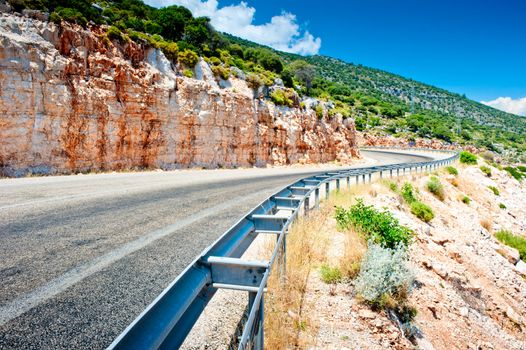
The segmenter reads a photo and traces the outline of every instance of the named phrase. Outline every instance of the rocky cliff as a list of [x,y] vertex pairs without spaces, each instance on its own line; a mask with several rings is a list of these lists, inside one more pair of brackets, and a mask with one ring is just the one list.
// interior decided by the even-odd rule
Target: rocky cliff
[[338,117],[318,119],[314,111],[275,106],[266,100],[254,99],[243,81],[234,78],[221,88],[214,82],[181,77],[173,65],[159,50],[131,41],[123,43],[108,40],[103,27],[92,27],[88,30],[72,25],[60,25],[10,14],[0,14],[0,175],[19,176],[30,173],[44,174],[141,168],[216,167],[256,166],[327,162],[332,161],[349,162],[352,156],[359,156],[353,122]]

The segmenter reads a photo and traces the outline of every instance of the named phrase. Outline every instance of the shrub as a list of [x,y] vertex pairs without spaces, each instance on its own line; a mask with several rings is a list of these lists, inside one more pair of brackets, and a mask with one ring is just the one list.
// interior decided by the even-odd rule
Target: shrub
[[526,173],[526,166],[522,166],[520,165],[516,167],[517,169],[518,170],[523,173]]
[[162,41],[158,43],[159,48],[161,49],[167,58],[175,62],[178,58],[179,49],[177,43],[171,42]]
[[420,219],[425,222],[429,222],[430,221],[434,218],[434,214],[431,208],[427,205],[419,201],[415,201],[411,203],[410,208],[412,213]]
[[194,74],[191,70],[187,69],[186,68],[183,72],[183,74],[184,76],[189,78],[193,78]]
[[185,49],[184,51],[178,53],[178,59],[180,63],[189,68],[194,68],[198,61],[198,55],[193,51],[189,49]]
[[370,241],[368,249],[361,264],[360,272],[355,283],[356,294],[374,306],[391,308],[397,304],[403,304],[403,303],[411,291],[415,277],[413,272],[408,263],[408,256],[406,248],[401,244],[398,245],[393,249],[386,248]]
[[247,85],[251,88],[255,90],[262,86],[263,86],[264,83],[258,74],[251,73],[247,75],[246,78]]
[[342,279],[342,274],[339,268],[337,267],[332,267],[326,264],[325,264],[320,267],[320,273],[322,281],[328,284],[335,284],[341,281]]
[[318,118],[321,119],[323,118],[323,107],[320,105],[322,104],[318,104],[315,108],[315,112]]
[[411,241],[414,233],[408,228],[399,224],[399,222],[391,213],[386,210],[381,211],[371,206],[364,205],[363,199],[358,199],[356,204],[347,210],[337,206],[335,216],[339,229],[348,229],[351,225],[368,240],[389,248],[394,248],[400,243],[407,246]]
[[501,203],[499,203],[499,208],[502,209],[506,209],[507,208],[505,204]]
[[494,236],[501,242],[509,246],[518,250],[520,254],[521,259],[526,262],[526,238],[521,236],[512,234],[510,231],[500,230]]
[[288,91],[287,91],[280,89],[276,89],[270,94],[271,100],[277,105],[284,105],[290,107],[294,106],[293,105],[293,101],[290,97]]
[[460,154],[460,159],[459,157],[460,162],[466,164],[470,165],[477,164],[477,156],[467,151],[462,151]]
[[526,177],[526,175],[522,173],[515,168],[510,166],[508,166],[503,169],[505,170],[513,177],[517,180],[520,181],[525,177]]
[[108,28],[107,35],[110,40],[116,40],[120,42],[124,41],[123,40],[123,36],[119,28],[118,28],[114,26],[111,26]]
[[464,204],[469,205],[471,201],[471,199],[467,196],[463,196],[462,201]]
[[446,170],[449,174],[457,176],[459,174],[457,169],[455,167],[451,166],[447,166],[446,169]]
[[427,189],[439,199],[439,200],[444,201],[445,197],[445,191],[443,185],[442,185],[437,177],[433,176],[427,183]]
[[401,194],[405,201],[409,204],[413,203],[413,202],[417,201],[416,197],[414,193],[414,189],[412,185],[411,184],[406,182],[402,187],[401,192]]
[[482,165],[484,166],[480,166],[480,169],[486,176],[491,177],[492,173],[490,168],[488,166]]
[[217,66],[215,65],[211,67],[211,69],[214,75],[221,78],[221,79],[226,80],[229,78],[230,74],[230,69],[220,65]]
[[72,8],[57,7],[55,11],[51,14],[50,19],[57,24],[62,20],[69,22],[78,24],[84,27],[87,25],[87,20],[79,10]]
[[500,196],[500,192],[499,189],[494,186],[488,186],[488,188],[495,194],[493,195]]

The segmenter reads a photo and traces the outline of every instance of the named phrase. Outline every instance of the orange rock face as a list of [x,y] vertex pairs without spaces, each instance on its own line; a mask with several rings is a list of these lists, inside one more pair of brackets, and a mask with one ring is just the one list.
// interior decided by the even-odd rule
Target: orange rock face
[[105,41],[104,30],[96,27],[89,30],[67,25],[59,28],[53,24],[11,15],[0,14],[0,172],[11,177],[29,173],[66,173],[95,170],[117,170],[138,168],[221,167],[278,165],[336,161],[347,162],[359,155],[353,121],[337,118],[319,120],[313,111],[275,106],[265,100],[257,100],[231,89],[220,89],[204,81],[177,76],[176,70],[160,51],[131,42],[123,44]]

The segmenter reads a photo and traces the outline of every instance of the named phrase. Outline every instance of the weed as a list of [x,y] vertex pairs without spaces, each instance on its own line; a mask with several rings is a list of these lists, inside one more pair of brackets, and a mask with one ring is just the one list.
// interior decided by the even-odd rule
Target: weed
[[320,274],[322,281],[328,284],[334,284],[339,283],[342,279],[342,274],[339,268],[337,267],[332,267],[326,264],[323,264],[320,268]]
[[487,167],[489,166],[482,165],[481,167],[480,165],[480,169],[487,177],[491,177],[492,175],[491,168]]
[[465,194],[462,198],[462,202],[467,205],[469,205],[471,203],[471,199],[467,196]]
[[440,181],[437,177],[433,176],[427,183],[427,189],[436,196],[439,200],[444,201],[445,199],[445,191],[443,186]]
[[499,203],[499,208],[502,209],[506,209],[507,208],[505,204],[501,203]]
[[459,173],[457,169],[454,167],[452,166],[448,166],[445,168],[446,170],[449,174],[457,176]]
[[520,254],[521,259],[526,262],[526,238],[518,235],[515,235],[509,231],[501,230],[495,233],[495,237],[501,242],[509,246],[518,250]]
[[488,188],[495,194],[493,195],[500,196],[500,192],[499,189],[494,186],[488,186]]

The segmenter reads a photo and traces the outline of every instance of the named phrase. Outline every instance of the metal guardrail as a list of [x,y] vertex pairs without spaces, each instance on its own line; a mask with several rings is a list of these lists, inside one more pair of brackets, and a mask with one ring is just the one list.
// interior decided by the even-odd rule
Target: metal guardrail
[[[382,179],[384,172],[388,171],[391,177],[406,173],[407,169],[418,172],[428,171],[455,161],[459,157],[456,151],[397,148],[412,151],[440,152],[450,154],[447,158],[427,161],[348,169],[324,173],[304,178],[289,185],[266,199],[229,229],[186,268],[113,342],[108,349],[175,349],[179,348],[206,306],[218,289],[223,288],[249,292],[248,317],[239,340],[239,349],[263,349],[264,295],[266,284],[272,268],[278,260],[284,273],[286,254],[286,238],[288,229],[302,209],[305,214],[310,210],[319,206],[320,198],[320,189],[324,191],[325,198],[329,197],[332,183],[334,189],[339,190],[342,180],[346,180],[347,187],[351,187],[351,178],[355,177],[355,183],[371,181],[373,174],[378,173]],[[249,261],[240,258],[256,237],[261,234],[275,235],[277,239],[270,261]],[[362,150],[382,150],[395,148],[366,147]]]

